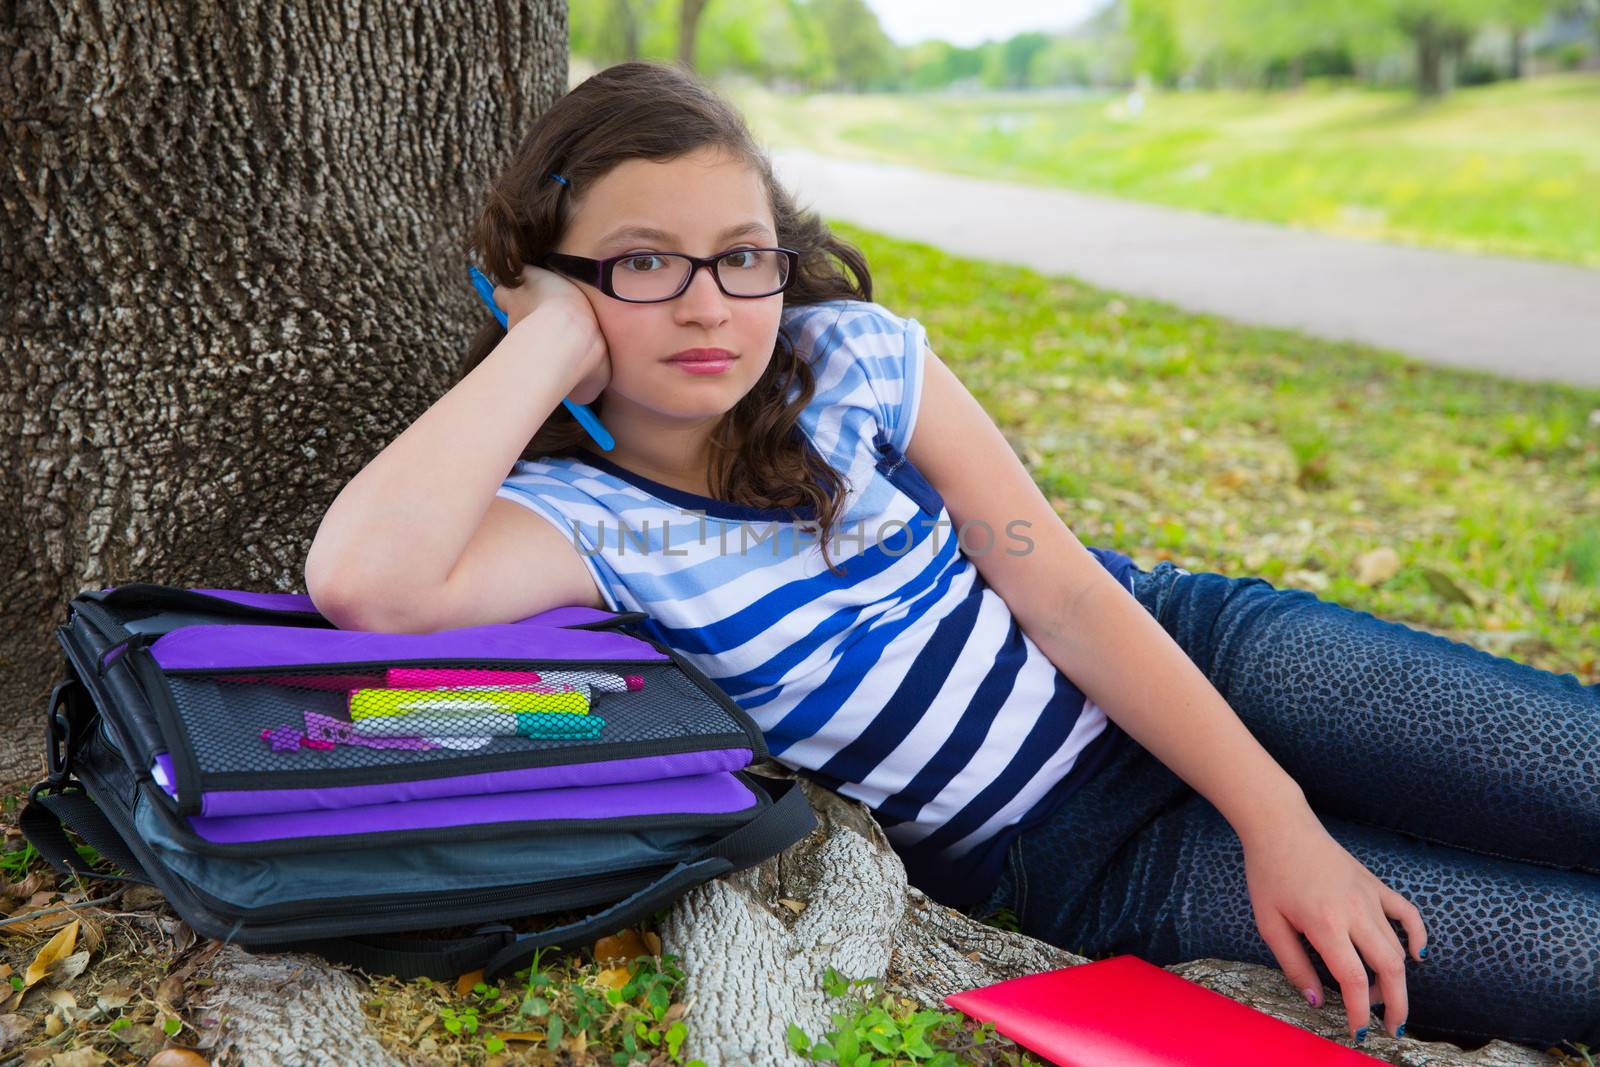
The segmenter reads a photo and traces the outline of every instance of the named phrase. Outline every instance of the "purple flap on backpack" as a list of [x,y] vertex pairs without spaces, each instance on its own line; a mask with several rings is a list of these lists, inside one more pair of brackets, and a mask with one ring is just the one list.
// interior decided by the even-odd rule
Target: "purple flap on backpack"
[[[196,587],[188,591],[226,600],[256,609],[271,611],[320,613],[310,597],[300,593],[283,593]],[[529,624],[559,627],[590,624],[610,619],[618,613],[583,605],[572,605],[553,608],[517,621],[516,624]]]
[[539,790],[423,800],[322,811],[224,817],[190,817],[190,824],[198,835],[215,843],[229,843],[552,819],[616,818],[636,815],[733,813],[749,809],[758,801],[750,789],[730,773],[722,773],[613,785]]
[[618,660],[667,662],[671,658],[642,640],[618,632],[568,629],[512,623],[452,629],[420,634],[318,629],[267,625],[202,625],[183,627],[163,635],[149,646],[154,657],[163,669],[224,670],[277,666],[456,659],[471,660]]
[[[750,765],[753,753],[746,747],[459,775],[410,781],[316,788],[210,791],[202,793],[201,810],[205,816],[224,817],[385,805],[445,797],[645,782],[739,770]],[[154,778],[171,795],[176,796],[174,768],[168,752],[157,753],[152,768]]]

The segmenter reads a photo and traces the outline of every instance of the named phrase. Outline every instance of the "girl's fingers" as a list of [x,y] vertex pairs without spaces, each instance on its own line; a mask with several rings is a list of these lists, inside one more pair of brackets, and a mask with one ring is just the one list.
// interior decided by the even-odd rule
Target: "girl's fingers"
[[1380,898],[1385,914],[1399,921],[1407,933],[1408,953],[1413,959],[1422,960],[1420,953],[1427,945],[1427,936],[1425,926],[1419,910],[1408,899],[1385,885],[1380,891]]
[[1282,914],[1273,912],[1268,916],[1258,916],[1258,930],[1277,960],[1289,984],[1314,1006],[1321,1007],[1324,999],[1321,980],[1301,943],[1299,934]]
[[1353,1040],[1359,1030],[1370,1025],[1370,1004],[1366,968],[1351,939],[1347,928],[1329,923],[1313,931],[1307,931],[1307,936],[1339,984],[1347,1015],[1347,1023]]
[[[1391,926],[1385,921],[1364,924],[1353,931],[1365,965],[1375,972],[1375,983],[1379,990],[1379,999],[1384,1006],[1383,1024],[1392,1034],[1408,1016],[1408,1003],[1404,969],[1405,953]],[[1364,974],[1362,984],[1364,990],[1367,985]]]

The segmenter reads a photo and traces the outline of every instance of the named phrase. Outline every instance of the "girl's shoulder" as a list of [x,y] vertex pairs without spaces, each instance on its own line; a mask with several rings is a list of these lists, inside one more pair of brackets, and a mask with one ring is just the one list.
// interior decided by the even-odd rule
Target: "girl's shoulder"
[[906,446],[920,393],[926,333],[916,319],[899,315],[878,302],[840,299],[785,309],[783,325],[798,357],[812,366],[817,388],[812,408],[854,407],[867,409],[897,448]]
[[847,299],[838,299],[784,309],[781,328],[795,347],[796,354],[814,367],[820,377],[861,375],[873,381],[892,381],[906,375],[907,363],[914,362],[927,335],[916,319],[899,315],[878,302]]

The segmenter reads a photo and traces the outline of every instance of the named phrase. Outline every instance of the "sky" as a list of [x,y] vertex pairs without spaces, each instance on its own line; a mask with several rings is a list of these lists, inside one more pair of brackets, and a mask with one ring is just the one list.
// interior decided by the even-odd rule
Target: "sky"
[[897,44],[906,45],[935,37],[963,47],[975,45],[987,39],[1004,39],[1026,30],[1059,31],[1080,22],[1105,4],[1105,0],[983,0],[982,4],[970,0],[865,0],[875,12],[885,32]]

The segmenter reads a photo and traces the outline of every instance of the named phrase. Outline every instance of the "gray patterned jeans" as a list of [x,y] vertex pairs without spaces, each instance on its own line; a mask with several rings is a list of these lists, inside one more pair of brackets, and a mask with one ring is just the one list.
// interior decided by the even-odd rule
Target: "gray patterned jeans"
[[[1266,750],[1297,782],[1330,834],[1370,871],[1418,907],[1428,931],[1428,959],[1406,961],[1407,1035],[1477,1047],[1495,1037],[1544,1049],[1570,1039],[1600,1050],[1600,687],[1536,668],[1259,579],[1190,572],[1165,561],[1134,576],[1134,594],[1205,674]],[[1207,956],[1279,966],[1255,927],[1237,835],[1211,804],[1112,723],[1121,750],[1046,822],[1012,842],[999,888],[974,916],[1011,907],[1027,934],[1087,955],[1130,953],[1161,965]],[[1328,991],[1339,987],[1314,948],[1301,938]],[[1408,935],[1391,919],[1402,946]]]

